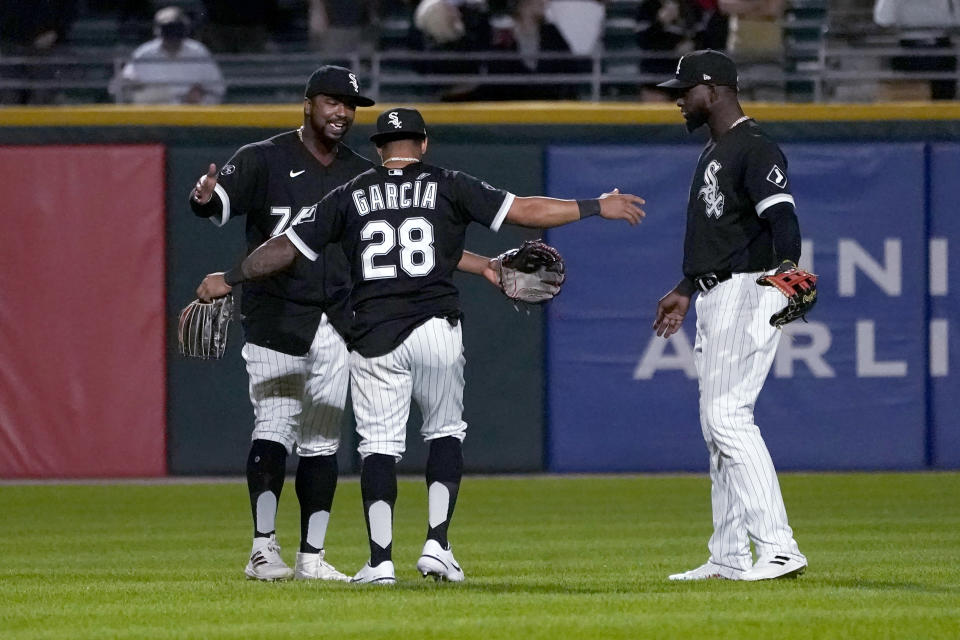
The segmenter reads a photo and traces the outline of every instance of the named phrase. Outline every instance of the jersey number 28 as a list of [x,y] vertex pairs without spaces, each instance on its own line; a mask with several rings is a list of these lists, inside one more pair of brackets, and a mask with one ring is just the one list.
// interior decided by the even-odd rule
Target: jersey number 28
[[421,277],[430,273],[435,266],[434,235],[433,226],[424,217],[406,218],[396,229],[386,220],[374,220],[367,223],[361,230],[361,239],[365,241],[377,239],[363,249],[361,255],[363,276],[365,280],[397,278],[397,266],[392,264],[375,264],[375,258],[389,253],[397,246],[399,238],[401,269],[411,277]]

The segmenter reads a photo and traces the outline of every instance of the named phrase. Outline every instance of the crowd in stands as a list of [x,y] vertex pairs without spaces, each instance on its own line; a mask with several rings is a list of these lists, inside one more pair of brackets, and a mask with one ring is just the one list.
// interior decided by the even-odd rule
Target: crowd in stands
[[[146,104],[214,104],[225,100],[227,84],[215,58],[223,54],[254,54],[304,51],[335,55],[399,49],[437,54],[412,62],[413,70],[422,74],[462,75],[465,81],[443,86],[433,98],[443,100],[578,99],[576,83],[526,81],[535,74],[590,74],[594,63],[591,54],[603,48],[608,7],[630,7],[634,48],[648,53],[639,58],[636,95],[644,101],[668,100],[652,80],[671,74],[680,56],[695,49],[710,48],[727,51],[743,68],[783,70],[785,8],[792,0],[121,0],[38,0],[0,3],[0,73],[7,78],[17,75],[16,65],[2,65],[4,58],[52,55],[69,49],[71,25],[79,18],[111,13],[127,45],[127,61],[110,82],[110,93],[116,101]],[[862,0],[874,4],[876,24],[902,30],[901,47],[939,49],[936,56],[891,58],[891,68],[906,71],[956,71],[956,57],[938,53],[951,45],[950,28],[959,26],[955,0]],[[1,92],[3,104],[53,101],[41,91]],[[940,80],[931,83],[931,98],[954,98],[956,81]],[[400,22],[407,28],[400,37],[385,38],[386,26]],[[501,82],[482,82],[488,76],[497,76]]]
[[[874,9],[874,19],[879,25],[898,28],[900,35],[900,45],[906,49],[927,50],[949,49],[953,47],[950,31],[960,26],[960,4],[954,0],[877,0]],[[957,68],[957,56],[948,54],[923,56],[896,56],[891,61],[892,68],[901,71],[932,72],[955,72]],[[955,99],[957,80],[938,80],[920,81],[922,93],[915,93],[908,97],[938,99]]]

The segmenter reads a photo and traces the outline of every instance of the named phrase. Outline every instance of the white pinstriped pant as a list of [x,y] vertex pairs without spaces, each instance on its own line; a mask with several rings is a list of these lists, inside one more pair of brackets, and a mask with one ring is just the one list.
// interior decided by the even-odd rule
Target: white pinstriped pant
[[255,414],[255,426],[251,439],[263,439],[284,444],[289,454],[297,444],[297,454],[303,457],[335,454],[339,445],[340,427],[345,405],[349,378],[347,362],[348,354],[345,344],[324,313],[307,355],[294,356],[249,343],[245,344],[242,350],[249,377],[249,391]]
[[754,419],[754,405],[774,359],[781,333],[769,324],[770,316],[785,306],[785,297],[774,288],[758,286],[755,281],[763,272],[737,274],[696,299],[697,324],[695,358],[700,390],[700,421],[709,453],[714,531],[708,545],[713,563],[741,570],[749,569],[753,564],[749,543],[753,541],[758,558],[782,554],[804,560],[789,525],[774,465]]
[[425,441],[450,436],[464,440],[467,424],[462,420],[464,379],[463,374],[465,361],[460,324],[453,326],[444,318],[432,318],[417,328],[394,350],[383,356],[366,358],[354,351],[350,355],[351,392],[358,433],[361,438],[358,450],[363,459],[372,454],[392,455],[399,461],[405,451],[406,426],[412,397],[421,409],[423,423],[420,432]]

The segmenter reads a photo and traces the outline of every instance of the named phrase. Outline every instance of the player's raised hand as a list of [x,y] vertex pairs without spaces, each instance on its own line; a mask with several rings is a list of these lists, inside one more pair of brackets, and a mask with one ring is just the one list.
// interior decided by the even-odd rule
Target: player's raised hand
[[659,300],[656,318],[653,326],[658,336],[668,338],[679,330],[690,305],[691,297],[674,289]]
[[645,215],[641,205],[645,204],[645,200],[632,194],[621,194],[617,187],[610,192],[602,194],[599,199],[601,217],[609,219],[622,219],[628,221],[632,226],[641,222]]
[[199,178],[193,190],[192,197],[198,204],[206,204],[210,199],[217,183],[218,170],[215,164],[211,163],[208,168],[208,172]]
[[207,275],[203,280],[196,290],[196,294],[199,299],[205,302],[227,295],[233,289],[224,281],[224,272],[215,272]]

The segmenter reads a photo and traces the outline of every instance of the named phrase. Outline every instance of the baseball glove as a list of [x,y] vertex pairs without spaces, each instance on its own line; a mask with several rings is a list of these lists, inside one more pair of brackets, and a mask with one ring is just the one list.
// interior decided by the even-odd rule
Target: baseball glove
[[178,336],[181,355],[205,359],[220,359],[224,354],[227,342],[227,333],[233,310],[233,301],[232,294],[209,302],[193,301],[182,310],[179,317]]
[[816,285],[818,276],[798,268],[790,262],[786,262],[773,274],[760,277],[757,281],[759,285],[776,287],[787,297],[787,304],[785,308],[771,316],[770,324],[778,329],[800,317],[806,322],[805,316],[814,306],[817,300],[817,290]]
[[565,262],[558,251],[540,240],[527,240],[520,247],[506,251],[496,258],[501,290],[508,299],[537,305],[550,300],[558,295],[565,278]]

